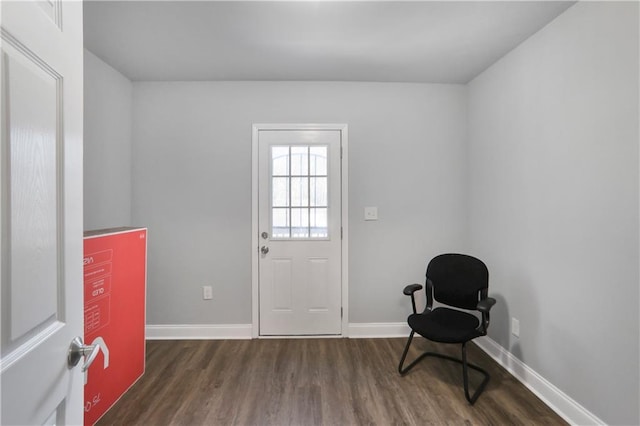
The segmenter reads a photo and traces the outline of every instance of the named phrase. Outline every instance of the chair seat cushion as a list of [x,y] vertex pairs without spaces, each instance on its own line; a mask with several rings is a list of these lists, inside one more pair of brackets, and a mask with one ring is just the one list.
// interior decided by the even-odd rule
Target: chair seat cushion
[[445,343],[462,343],[482,335],[477,329],[479,325],[479,321],[477,317],[471,314],[457,310],[441,307],[425,313],[413,314],[408,317],[408,323],[412,330],[424,337],[433,341]]

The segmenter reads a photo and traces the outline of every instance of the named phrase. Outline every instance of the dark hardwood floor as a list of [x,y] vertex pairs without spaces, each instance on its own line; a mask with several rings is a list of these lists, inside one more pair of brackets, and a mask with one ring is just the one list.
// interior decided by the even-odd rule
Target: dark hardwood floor
[[[432,424],[475,425],[566,424],[563,420],[475,345],[468,345],[469,361],[484,367],[491,375],[491,381],[474,406],[468,404],[463,395],[461,368],[458,364],[428,357],[404,377],[398,376],[397,365],[406,339],[316,339],[147,341],[146,373],[99,422],[98,426],[113,425],[426,425]],[[459,345],[441,345],[415,338],[408,359],[412,359],[423,350],[439,351],[459,357]],[[471,385],[473,390],[481,379],[472,372]]]

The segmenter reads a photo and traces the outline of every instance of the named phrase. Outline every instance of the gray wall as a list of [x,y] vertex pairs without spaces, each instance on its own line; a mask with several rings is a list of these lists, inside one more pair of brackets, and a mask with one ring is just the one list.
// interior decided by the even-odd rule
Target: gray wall
[[84,54],[84,224],[84,230],[131,225],[131,152],[132,142],[131,138],[132,126],[132,84],[127,78],[85,49]]
[[[423,280],[425,260],[442,251],[464,250],[466,242],[466,174],[464,166],[466,155],[466,87],[453,85],[352,83],[310,83],[226,82],[156,83],[134,83],[133,218],[136,223],[149,227],[148,324],[251,324],[251,132],[253,123],[318,122],[348,123],[349,127],[349,322],[399,322],[405,319],[410,305],[400,291],[405,284]],[[379,206],[379,221],[363,221],[364,206]],[[203,302],[201,285],[213,285],[214,299]]]
[[[639,253],[638,50],[638,3],[582,3],[574,6],[469,84],[470,245],[486,261],[492,274],[491,291],[499,300],[493,315],[490,336],[533,369],[609,424],[638,424]],[[520,319],[520,339],[510,336],[510,317]]]

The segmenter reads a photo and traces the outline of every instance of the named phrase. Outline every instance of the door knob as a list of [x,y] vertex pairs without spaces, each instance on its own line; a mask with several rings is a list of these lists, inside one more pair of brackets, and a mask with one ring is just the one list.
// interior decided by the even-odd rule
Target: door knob
[[265,255],[269,252],[269,248],[266,246],[262,246],[261,249],[260,248],[262,254]]
[[68,364],[68,368],[72,368],[77,365],[81,357],[85,356],[86,358],[85,363],[81,366],[81,371],[84,372],[89,368],[99,353],[99,345],[84,345],[83,339],[79,336],[76,336],[72,341],[69,348],[67,358]]

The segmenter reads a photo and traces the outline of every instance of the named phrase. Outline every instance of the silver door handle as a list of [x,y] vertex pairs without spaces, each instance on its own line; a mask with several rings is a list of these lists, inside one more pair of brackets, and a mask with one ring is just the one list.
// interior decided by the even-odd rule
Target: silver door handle
[[77,365],[81,357],[85,356],[85,363],[81,366],[81,371],[84,372],[89,368],[99,353],[99,345],[84,345],[83,339],[79,336],[76,336],[72,341],[69,348],[67,360],[68,362],[68,368],[72,368]]
[[266,246],[262,246],[261,249],[260,248],[262,254],[265,255],[269,252],[269,248]]

